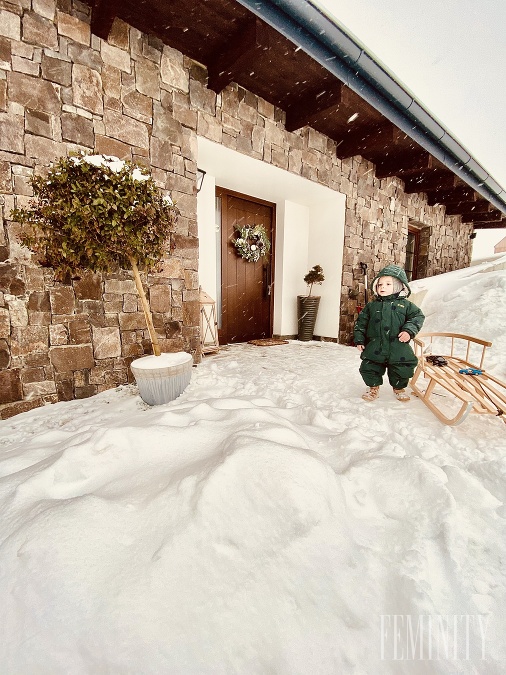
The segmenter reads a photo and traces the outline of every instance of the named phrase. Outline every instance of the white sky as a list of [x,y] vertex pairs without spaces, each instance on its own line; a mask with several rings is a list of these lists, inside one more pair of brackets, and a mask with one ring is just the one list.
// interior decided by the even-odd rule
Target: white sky
[[[506,88],[504,84],[504,71],[506,63],[506,2],[501,0],[419,0],[415,3],[400,0],[312,0],[332,14],[364,44],[368,50],[378,57],[417,98],[469,151],[506,190]],[[493,252],[493,245],[506,235],[506,229],[480,233],[475,241],[475,257],[478,250],[482,256]]]

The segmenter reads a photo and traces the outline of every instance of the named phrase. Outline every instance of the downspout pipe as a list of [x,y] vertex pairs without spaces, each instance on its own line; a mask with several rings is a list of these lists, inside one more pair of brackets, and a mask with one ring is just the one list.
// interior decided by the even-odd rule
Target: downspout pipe
[[308,0],[236,0],[270,25],[278,32],[300,47],[316,61],[369,103],[390,121],[506,215],[506,191],[434,117],[379,63],[367,52],[361,44]]

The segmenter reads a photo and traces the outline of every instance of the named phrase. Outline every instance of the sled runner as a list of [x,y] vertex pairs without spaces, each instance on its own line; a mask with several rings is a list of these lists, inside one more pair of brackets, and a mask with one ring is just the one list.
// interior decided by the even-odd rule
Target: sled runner
[[[446,425],[460,425],[471,411],[480,414],[490,414],[502,417],[506,423],[506,383],[484,371],[484,362],[486,350],[492,343],[481,339],[461,334],[445,333],[422,333],[413,339],[415,353],[418,358],[418,364],[410,384],[414,394]],[[437,384],[443,387],[460,406],[455,415],[451,418],[439,405],[437,391],[433,392]],[[421,375],[429,381],[425,389],[420,388],[418,381]],[[431,354],[433,346],[438,353],[442,352],[442,356],[435,356]],[[477,358],[478,363],[472,363],[470,358]]]

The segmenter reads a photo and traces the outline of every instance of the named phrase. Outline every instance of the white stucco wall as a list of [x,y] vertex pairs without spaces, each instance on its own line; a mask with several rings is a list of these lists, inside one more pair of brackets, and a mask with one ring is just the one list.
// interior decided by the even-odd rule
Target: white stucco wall
[[313,265],[320,264],[323,268],[326,279],[322,286],[314,286],[313,293],[322,296],[315,334],[332,338],[338,338],[345,208],[345,195],[258,160],[253,159],[205,139],[198,138],[198,167],[207,171],[202,188],[198,195],[197,210],[199,241],[199,278],[201,287],[216,300],[219,309],[219,226],[216,222],[215,186],[219,186],[276,204],[276,235],[273,333],[283,335],[295,335],[297,331],[296,296],[308,292],[303,277]]
[[[310,225],[308,269],[318,264],[324,269],[325,280],[322,285],[313,286],[313,294],[321,296],[320,305],[315,330],[316,335],[328,337],[337,337],[339,333],[339,325],[344,229],[344,215],[345,199],[339,200],[332,198],[325,201],[321,200],[316,208],[311,210]],[[338,226],[343,217],[343,227]]]
[[310,207],[284,199],[277,208],[276,238],[274,314],[273,331],[275,335],[291,335],[297,333],[297,314],[296,295],[306,293],[306,286],[300,271],[307,267],[310,230]]
[[214,300],[218,300],[217,294],[219,267],[219,226],[216,222],[215,203],[215,189],[216,185],[214,176],[206,173],[197,200],[197,216],[199,243],[199,280],[203,290],[211,296]]

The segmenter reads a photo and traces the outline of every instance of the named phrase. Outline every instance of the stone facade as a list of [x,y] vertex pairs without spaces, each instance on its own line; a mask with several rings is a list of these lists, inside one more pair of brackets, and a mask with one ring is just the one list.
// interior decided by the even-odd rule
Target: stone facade
[[180,212],[169,246],[171,252],[158,272],[144,279],[162,351],[186,350],[199,360],[198,249],[196,214],[196,112],[192,114],[189,96],[191,62],[123,23],[116,22],[108,43],[90,34],[89,8],[81,2],[26,0],[12,4],[2,1],[0,23],[0,180],[2,225],[0,231],[0,417],[5,417],[48,402],[89,396],[131,380],[129,362],[151,350],[147,328],[131,272],[123,272],[103,278],[90,272],[64,283],[55,282],[50,270],[40,269],[18,242],[19,226],[8,218],[13,207],[27,205],[32,194],[30,177],[70,151],[83,150],[115,155],[147,165],[160,188],[169,191]]
[[65,284],[55,282],[49,270],[42,270],[18,241],[19,226],[9,219],[12,208],[27,205],[31,195],[30,177],[70,151],[82,150],[114,155],[146,164],[160,187],[170,192],[180,212],[168,255],[160,272],[145,279],[163,351],[185,350],[199,356],[198,249],[196,211],[197,136],[201,136],[346,194],[346,229],[343,274],[341,341],[348,343],[358,300],[363,291],[358,262],[367,262],[372,273],[391,260],[403,265],[408,224],[415,221],[424,231],[422,258],[428,275],[467,266],[471,257],[470,226],[460,226],[458,217],[445,217],[444,207],[429,207],[424,194],[407,195],[399,178],[376,179],[372,165],[360,156],[341,161],[335,155],[335,142],[308,127],[291,134],[284,129],[284,112],[234,84],[217,95],[206,87],[207,70],[182,54],[116,19],[107,42],[91,34],[88,5],[69,0],[3,0],[0,6],[0,192],[2,224],[0,231],[0,416],[5,417],[47,402],[84,397],[129,381],[129,362],[149,350],[148,336],[131,274],[124,272],[105,278],[88,273]]
[[430,276],[470,266],[472,247],[472,223],[462,224],[460,216],[445,216],[445,208],[441,206],[428,206],[425,193],[406,194],[403,189],[403,182],[397,177],[377,179],[374,174],[374,165],[360,157],[354,157],[351,161],[350,177],[344,184],[342,189],[347,195],[345,230],[345,245],[343,259],[343,279],[341,303],[341,321],[339,342],[348,343],[352,340],[353,325],[357,317],[357,304],[364,305],[364,280],[359,262],[368,264],[369,283],[377,272],[389,261],[404,266],[406,258],[406,249],[408,226],[413,226],[420,230],[419,277]]

